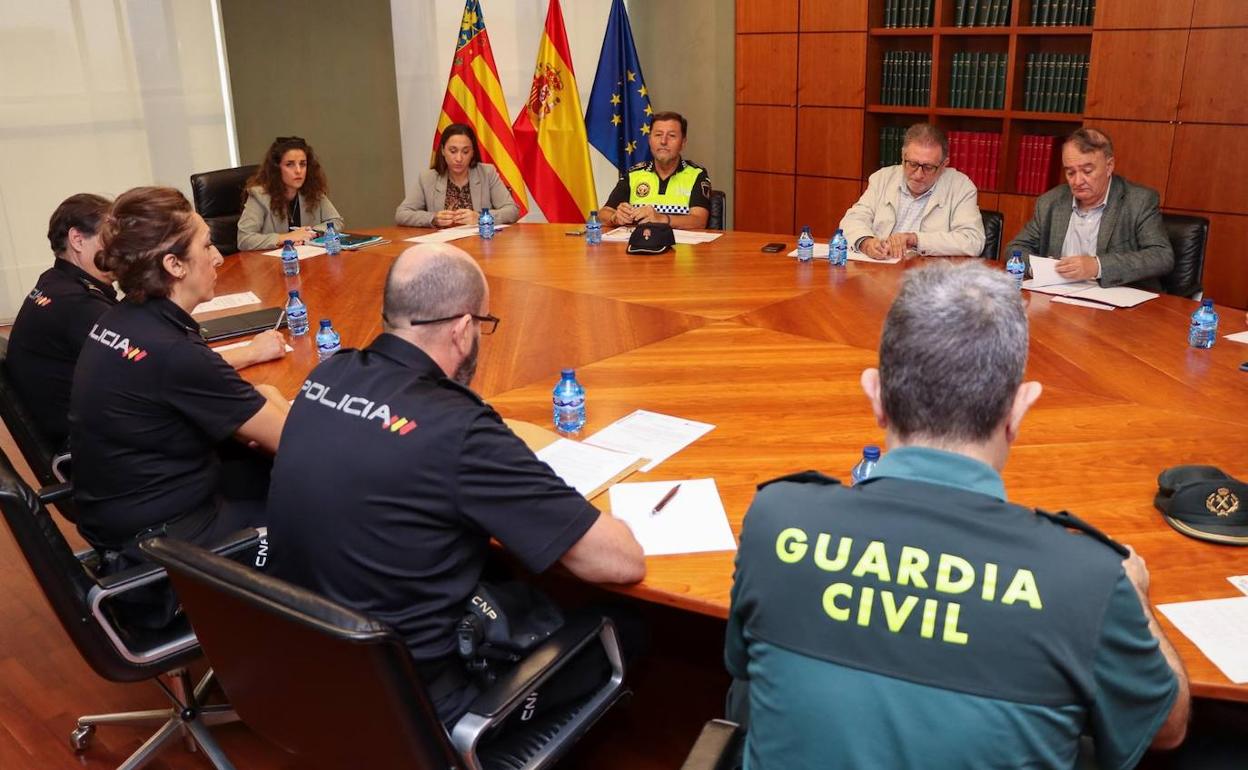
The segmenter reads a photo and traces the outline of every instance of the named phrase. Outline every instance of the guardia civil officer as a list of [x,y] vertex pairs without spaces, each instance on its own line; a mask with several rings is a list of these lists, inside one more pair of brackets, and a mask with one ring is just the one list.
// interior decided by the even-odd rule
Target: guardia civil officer
[[5,370],[17,393],[52,447],[61,448],[67,443],[70,392],[74,368],[87,334],[98,317],[118,302],[111,275],[97,267],[94,260],[99,250],[100,223],[111,205],[109,200],[98,195],[81,193],[69,197],[60,204],[51,216],[48,227],[48,239],[55,258],[52,267],[42,273],[20,308],[9,336]]
[[558,562],[586,581],[621,583],[639,581],[646,571],[642,551],[626,525],[594,507],[551,472],[469,386],[475,372],[481,335],[492,333],[500,320],[489,314],[489,289],[478,266],[464,251],[445,243],[408,248],[391,267],[383,294],[383,332],[364,350],[344,350],[314,368],[295,400],[274,465],[268,515],[274,574],[388,623],[403,636],[440,717],[449,727],[478,693],[456,653],[455,629],[481,576],[492,536],[530,571],[541,572]]
[[[250,453],[245,444],[270,455],[276,451],[288,404],[275,388],[247,384],[224,358],[206,345],[190,312],[197,304],[212,299],[220,257],[211,240],[208,226],[178,190],[159,187],[138,187],[120,195],[103,223],[98,267],[116,276],[126,299],[103,315],[90,327],[74,373],[70,418],[79,529],[87,541],[104,554],[111,567],[125,566],[142,557],[136,542],[147,535],[166,534],[206,545],[262,518],[267,482],[249,492],[242,481],[222,474],[222,456]],[[280,335],[275,334],[277,356],[285,351]]]
[[648,142],[653,159],[633,166],[617,185],[599,214],[603,224],[627,225],[653,222],[670,224],[674,228],[694,229],[706,227],[710,208],[711,186],[707,170],[681,157],[687,141],[687,120],[677,112],[661,112],[653,115],[649,128]]
[[1040,383],[1022,381],[1028,346],[1027,318],[1018,292],[1004,273],[975,264],[936,263],[908,272],[884,325],[878,369],[866,369],[861,381],[890,448],[868,480],[850,488],[813,471],[767,483],[761,488],[744,519],[726,638],[726,663],[734,679],[731,715],[748,719],[746,768],[1072,768],[1082,733],[1092,736],[1100,768],[1132,768],[1148,747],[1175,747],[1185,735],[1190,705],[1186,673],[1148,606],[1148,572],[1142,558],[1093,531],[1076,533],[1060,521],[1007,501],[1000,473],[1025,413],[1041,393]]

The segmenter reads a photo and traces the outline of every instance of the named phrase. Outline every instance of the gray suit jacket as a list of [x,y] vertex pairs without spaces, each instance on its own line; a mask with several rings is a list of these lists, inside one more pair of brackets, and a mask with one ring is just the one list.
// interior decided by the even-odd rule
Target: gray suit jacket
[[[414,188],[396,210],[395,220],[398,225],[417,227],[433,227],[433,216],[445,206],[447,176],[438,174],[433,168],[422,171]],[[479,210],[488,204],[496,224],[506,224],[514,222],[519,218],[519,208],[493,165],[485,163],[479,163],[468,170],[469,186],[474,208]]]
[[[289,230],[285,216],[276,217],[270,208],[270,196],[261,188],[257,186],[248,189],[243,211],[238,222],[238,249],[245,250],[272,249],[279,245]],[[343,226],[343,219],[328,198],[324,195],[315,208],[309,207],[307,200],[300,194],[300,217],[303,226],[324,231],[323,225],[332,221],[340,232]]]
[[[1102,215],[1097,238],[1097,255],[1101,264],[1100,285],[1106,287],[1128,284],[1151,291],[1162,291],[1160,277],[1173,271],[1174,261],[1173,250],[1162,223],[1158,193],[1150,188],[1134,184],[1120,176],[1113,176],[1105,211]],[[1041,195],[1036,203],[1034,215],[1021,232],[1004,248],[1006,257],[1015,249],[1022,251],[1025,262],[1030,255],[1060,256],[1072,213],[1073,196],[1069,187],[1064,184]]]

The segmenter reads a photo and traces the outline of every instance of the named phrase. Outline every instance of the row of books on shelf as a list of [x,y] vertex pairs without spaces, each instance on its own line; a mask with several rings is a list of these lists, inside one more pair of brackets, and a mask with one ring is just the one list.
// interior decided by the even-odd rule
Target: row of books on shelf
[[879,166],[884,167],[898,164],[901,160],[901,149],[907,126],[882,126],[880,130],[880,150],[879,155],[880,159]]
[[934,0],[884,0],[884,26],[888,28],[907,27],[928,27],[932,24]]
[[930,89],[932,58],[930,51],[891,51],[884,54],[881,84],[881,103],[886,105],[925,106],[930,102]]
[[1048,190],[1052,185],[1055,168],[1060,157],[1058,149],[1062,141],[1061,137],[1042,135],[1025,135],[1021,138],[1015,188],[1019,194],[1038,195]]
[[1083,54],[1028,53],[1026,61],[1023,94],[1024,110],[1029,111],[1068,113],[1081,113],[1084,109],[1089,68],[1089,55]]
[[1096,0],[1032,0],[1030,22],[1034,26],[1091,26],[1094,16]]
[[950,82],[950,106],[956,108],[989,109],[1003,109],[1004,105],[1007,54],[987,52],[957,52],[952,55]]
[[955,11],[955,27],[966,27],[1004,26],[1008,24],[1010,20],[1011,0],[956,0]]
[[949,165],[967,175],[980,190],[997,190],[1001,134],[993,132],[951,131],[947,133],[949,144]]

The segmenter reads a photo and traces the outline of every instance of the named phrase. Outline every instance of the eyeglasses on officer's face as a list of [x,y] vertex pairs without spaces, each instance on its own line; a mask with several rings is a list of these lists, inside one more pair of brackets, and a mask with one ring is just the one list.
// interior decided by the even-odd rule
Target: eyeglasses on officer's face
[[939,164],[923,164],[908,160],[903,159],[903,165],[906,170],[910,172],[921,171],[925,174],[932,174],[943,166],[943,161]]
[[484,335],[489,335],[494,333],[501,319],[492,315],[480,315],[464,313],[441,318],[422,320],[409,320],[409,325],[414,326],[429,325],[447,322],[457,320],[465,315],[469,315],[472,319],[480,324],[481,333]]

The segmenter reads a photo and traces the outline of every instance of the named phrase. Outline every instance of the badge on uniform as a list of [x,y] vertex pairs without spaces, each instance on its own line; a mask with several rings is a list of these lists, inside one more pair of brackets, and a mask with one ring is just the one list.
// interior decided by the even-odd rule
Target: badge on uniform
[[648,196],[650,189],[648,182],[640,182],[635,189],[635,197],[642,198]]
[[663,223],[649,223],[636,226],[631,234],[626,251],[630,254],[660,254],[666,251],[675,244],[674,232],[670,225]]
[[1199,465],[1185,465],[1167,468],[1158,477],[1159,489],[1154,502],[1168,523],[1176,530],[1191,537],[1225,544],[1248,545],[1248,484],[1233,477],[1216,467]]

